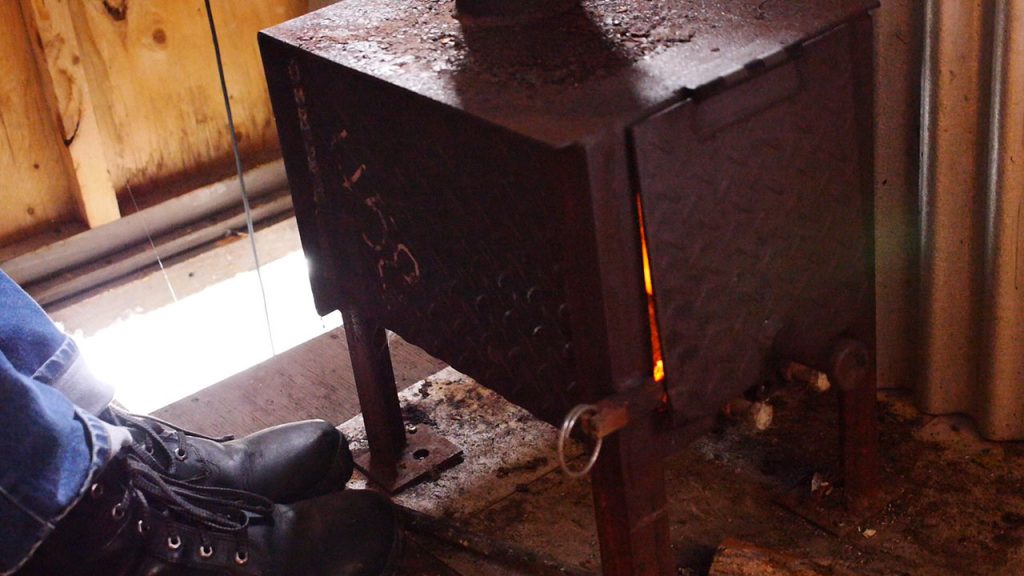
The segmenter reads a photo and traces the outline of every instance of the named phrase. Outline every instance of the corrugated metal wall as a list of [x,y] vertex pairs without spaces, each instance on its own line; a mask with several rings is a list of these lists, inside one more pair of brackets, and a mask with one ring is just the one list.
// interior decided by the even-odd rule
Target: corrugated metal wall
[[[983,435],[995,439],[1024,439],[1024,291],[1024,177],[1024,0],[958,1],[930,0],[922,4],[891,0],[884,3],[879,15],[878,225],[880,381],[883,385],[914,386],[922,409],[929,413],[965,413],[975,418]],[[920,108],[920,138],[914,142],[912,115],[900,116],[900,107],[911,110]],[[899,90],[909,79],[920,79],[918,95]],[[919,143],[919,160],[900,165]],[[916,46],[920,46],[920,66],[914,66]],[[902,54],[907,57],[892,63],[891,54]],[[899,37],[885,36],[895,30]]]

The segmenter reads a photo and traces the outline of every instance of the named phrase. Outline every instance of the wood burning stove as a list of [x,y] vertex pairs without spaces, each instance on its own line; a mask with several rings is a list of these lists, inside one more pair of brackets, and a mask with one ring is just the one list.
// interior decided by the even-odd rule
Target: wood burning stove
[[[559,424],[575,405],[592,404],[590,431],[605,438],[593,475],[604,574],[667,574],[671,570],[660,459],[705,430],[721,405],[759,383],[775,360],[792,359],[826,371],[840,390],[846,492],[861,504],[875,492],[878,463],[874,413],[874,327],[872,203],[872,35],[868,1],[759,2],[750,0],[592,0],[558,15],[517,25],[465,27],[452,18],[450,2],[371,0],[341,3],[268,30],[259,39],[318,310],[343,311],[372,453],[368,465],[400,485],[396,465],[409,450],[398,408],[384,330],[388,328],[550,423]],[[445,452],[442,440],[419,437],[412,448]]]

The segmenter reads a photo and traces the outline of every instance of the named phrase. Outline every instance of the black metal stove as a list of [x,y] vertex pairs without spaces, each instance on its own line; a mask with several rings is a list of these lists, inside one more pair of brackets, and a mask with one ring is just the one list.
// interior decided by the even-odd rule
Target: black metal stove
[[343,310],[373,456],[369,465],[395,486],[404,482],[403,455],[427,442],[440,457],[450,454],[438,438],[405,440],[383,330],[397,333],[550,423],[559,424],[577,404],[592,404],[590,430],[604,437],[604,451],[593,472],[605,574],[664,574],[671,570],[660,459],[705,429],[722,404],[758,384],[778,359],[792,359],[827,372],[841,391],[847,493],[859,504],[875,493],[878,466],[874,411],[874,307],[872,165],[872,35],[868,1],[820,0],[812,2],[591,0],[557,15],[503,26],[459,24],[449,2],[373,0],[341,3],[267,31],[259,38],[318,310]]

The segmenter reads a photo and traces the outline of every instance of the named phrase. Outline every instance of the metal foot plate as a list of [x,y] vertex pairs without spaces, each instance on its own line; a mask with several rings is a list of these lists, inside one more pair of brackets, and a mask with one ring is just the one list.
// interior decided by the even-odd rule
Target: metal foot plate
[[396,459],[375,458],[368,449],[355,454],[355,466],[372,482],[391,494],[396,494],[425,476],[436,472],[455,464],[462,455],[462,450],[443,437],[428,430],[423,425],[416,432],[406,434],[407,442],[402,454]]
[[871,521],[884,511],[886,505],[899,495],[882,490],[869,499],[863,499],[853,502],[848,502],[841,489],[837,493],[822,497],[811,492],[808,482],[803,481],[774,496],[773,503],[801,518],[810,524],[837,537],[848,537],[862,528],[871,525]]

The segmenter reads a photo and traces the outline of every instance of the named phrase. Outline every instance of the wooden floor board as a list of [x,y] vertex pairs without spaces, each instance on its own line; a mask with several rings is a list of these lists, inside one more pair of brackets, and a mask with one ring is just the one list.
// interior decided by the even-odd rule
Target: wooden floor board
[[[282,353],[264,362],[195,394],[156,411],[154,415],[175,424],[204,434],[215,435],[233,434],[239,436],[273,425],[310,418],[320,418],[339,424],[358,414],[360,410],[344,332],[339,328]],[[395,335],[389,335],[397,386],[400,390],[443,369],[446,365]]]

